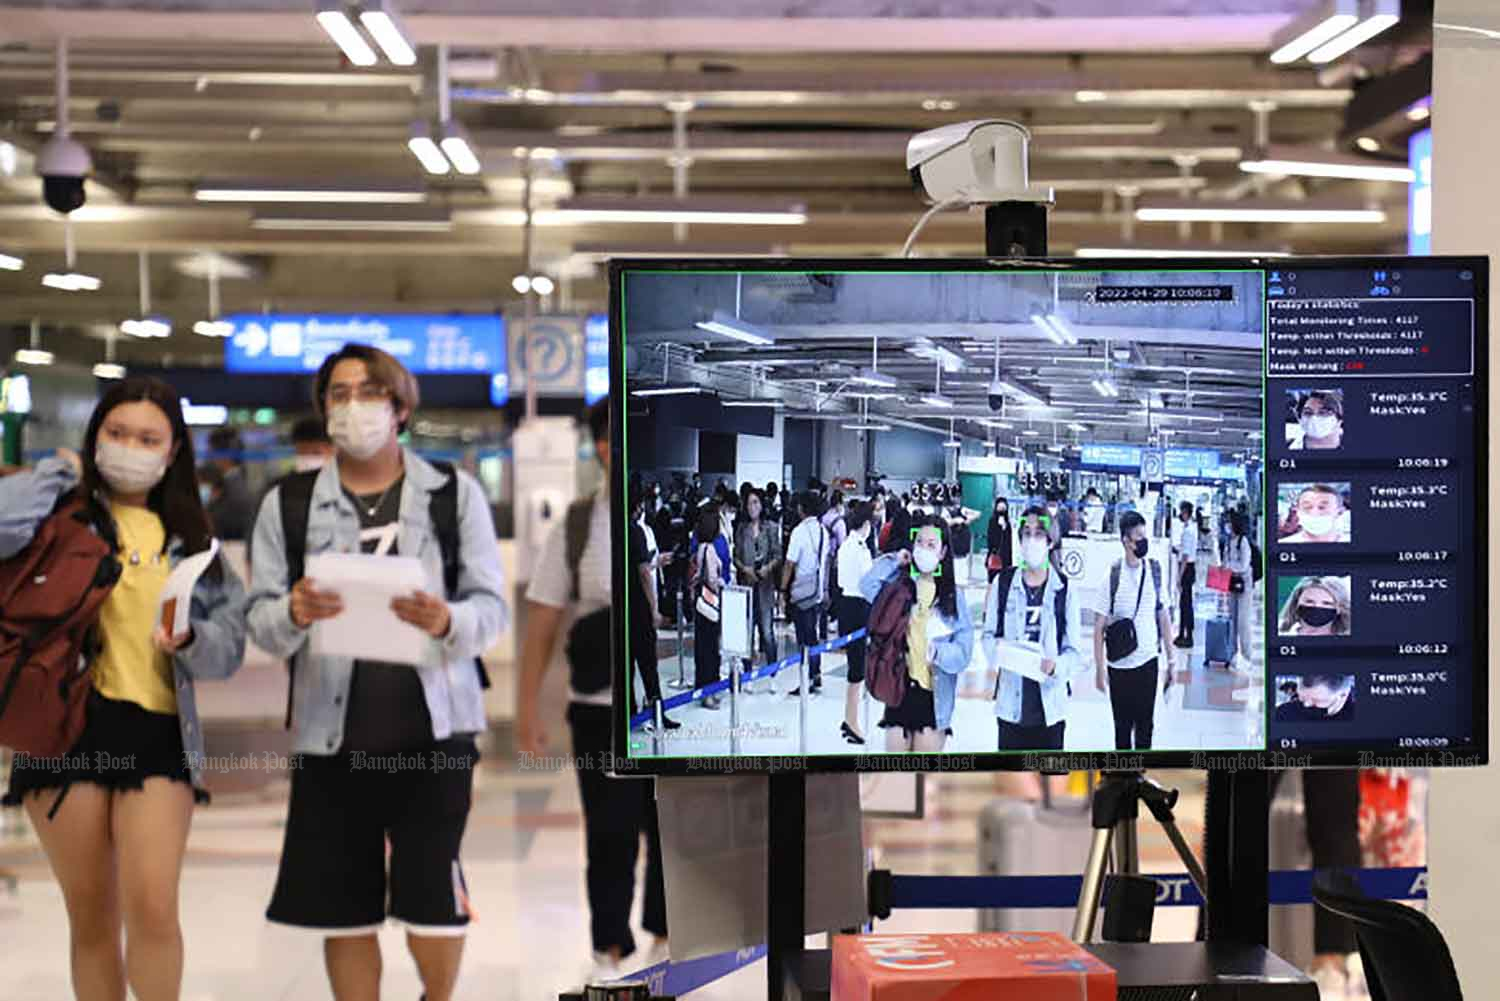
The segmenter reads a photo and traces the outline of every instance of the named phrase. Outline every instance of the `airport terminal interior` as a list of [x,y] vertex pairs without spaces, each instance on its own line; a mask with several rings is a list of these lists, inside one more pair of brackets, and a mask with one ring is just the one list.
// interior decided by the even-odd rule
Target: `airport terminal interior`
[[[808,947],[857,931],[917,936],[1038,931],[1078,938],[1071,906],[902,907],[872,919],[866,876],[1081,876],[1091,853],[1090,807],[1105,772],[1140,771],[1177,794],[1173,835],[1145,812],[1114,866],[1160,876],[1143,940],[1187,944],[1210,934],[1181,859],[1215,839],[1210,770],[1266,769],[1271,883],[1266,944],[1313,1000],[1381,1001],[1369,942],[1310,901],[1308,870],[1353,872],[1368,894],[1437,923],[1467,997],[1489,996],[1491,800],[1487,762],[1487,281],[1495,215],[1491,94],[1500,81],[1500,8],[1485,0],[1134,0],[708,0],[0,0],[0,601],[0,812],[0,1001],[536,1000],[649,973],[652,994],[727,1001],[767,994],[765,774],[778,759],[809,769]],[[7,708],[36,547],[25,549],[76,472],[96,492],[85,508],[121,534],[116,589],[58,660],[92,663],[84,736],[48,744]],[[467,811],[433,798],[462,780],[435,768],[367,780],[370,810],[351,811],[325,765],[375,751],[468,748],[478,750]],[[80,771],[38,788],[37,759],[68,752],[99,762],[154,724],[169,765],[112,792]],[[377,572],[343,569],[381,625],[335,631],[314,575],[385,558],[447,597],[411,600]],[[58,826],[102,801],[95,868],[60,883]],[[1338,309],[1399,345],[1311,364]],[[129,801],[178,792],[134,864]],[[314,845],[358,813],[364,853]],[[357,869],[373,915],[329,904]],[[210,539],[223,569],[172,583]],[[118,416],[166,413],[167,446]],[[833,1001],[919,996],[859,992],[834,984]],[[936,755],[925,773],[901,769],[905,754]]]

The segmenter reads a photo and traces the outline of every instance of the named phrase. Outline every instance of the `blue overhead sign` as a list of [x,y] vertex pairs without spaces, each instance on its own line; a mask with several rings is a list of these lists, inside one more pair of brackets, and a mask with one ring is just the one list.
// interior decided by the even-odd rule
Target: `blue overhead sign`
[[364,343],[387,351],[415,374],[494,374],[508,371],[504,319],[497,315],[392,314],[375,315],[283,314],[240,314],[222,318],[234,328],[226,343],[225,370],[236,373],[304,373],[316,371],[325,359],[349,342]]
[[1187,449],[1167,449],[1165,457],[1165,474],[1170,479],[1182,479],[1199,478],[1212,475],[1209,471],[1216,470],[1219,465],[1219,457],[1216,450]]
[[595,313],[587,318],[585,330],[585,354],[586,358],[585,381],[585,402],[590,405],[608,396],[610,379],[609,362],[609,328],[608,315]]
[[1115,468],[1134,472],[1140,469],[1141,461],[1141,447],[1123,444],[1083,444],[1080,450],[1080,465],[1107,468]]

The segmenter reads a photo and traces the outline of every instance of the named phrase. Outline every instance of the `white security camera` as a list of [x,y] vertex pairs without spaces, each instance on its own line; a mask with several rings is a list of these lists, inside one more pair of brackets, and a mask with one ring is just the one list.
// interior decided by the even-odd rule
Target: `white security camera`
[[93,166],[87,149],[67,135],[60,134],[53,137],[39,152],[36,163],[37,174],[42,177],[44,200],[55,211],[65,215],[83,206],[86,200],[85,180]]
[[1020,124],[1003,120],[981,120],[952,124],[917,134],[908,142],[906,164],[916,188],[932,204],[960,201],[976,205],[1015,201],[1050,203],[1054,198],[1049,188],[1034,189],[1029,185],[1028,164],[1029,131]]
[[990,409],[995,412],[1001,412],[1003,408],[1006,389],[1006,384],[997,378],[989,384],[987,396]]

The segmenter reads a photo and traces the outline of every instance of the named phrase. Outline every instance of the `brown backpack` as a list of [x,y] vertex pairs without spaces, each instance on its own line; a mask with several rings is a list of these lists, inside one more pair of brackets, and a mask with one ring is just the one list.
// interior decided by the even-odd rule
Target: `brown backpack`
[[906,695],[908,671],[907,653],[910,610],[915,600],[915,588],[909,580],[897,577],[882,588],[872,606],[867,625],[866,686],[872,696],[887,706],[899,706]]
[[89,643],[100,609],[121,574],[108,524],[96,533],[86,503],[74,492],[65,496],[22,551],[0,563],[0,745],[31,756],[54,757],[66,754],[82,735],[89,685]]

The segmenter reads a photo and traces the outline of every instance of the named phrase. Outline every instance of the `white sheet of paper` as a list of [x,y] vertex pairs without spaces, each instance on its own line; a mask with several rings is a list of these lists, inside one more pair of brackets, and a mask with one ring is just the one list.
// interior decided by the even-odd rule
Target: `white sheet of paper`
[[312,629],[311,648],[314,655],[355,658],[361,660],[417,665],[423,664],[431,639],[419,629],[399,620],[390,609],[392,599],[430,588],[422,563],[418,558],[339,553],[325,553],[308,557],[305,575],[315,581],[320,590],[337,592],[343,600],[343,610],[337,617],[316,623]]
[[928,616],[926,631],[927,638],[930,643],[940,640],[952,634],[952,630],[935,611]]
[[1041,663],[1044,658],[1042,647],[1038,644],[1001,639],[997,641],[996,656],[997,666],[1035,681],[1042,682],[1051,678],[1042,671]]
[[[181,560],[171,572],[161,594],[158,611],[158,622],[167,628],[171,636],[181,636],[189,630],[191,596],[198,580],[211,564],[219,549],[219,542],[216,538],[211,540],[209,549]],[[166,619],[169,610],[171,614],[170,622]]]

